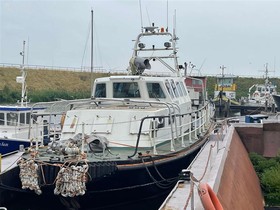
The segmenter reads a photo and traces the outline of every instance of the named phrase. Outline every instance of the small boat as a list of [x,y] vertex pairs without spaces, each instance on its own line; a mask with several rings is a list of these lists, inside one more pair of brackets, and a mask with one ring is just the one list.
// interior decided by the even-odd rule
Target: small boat
[[[276,90],[277,86],[270,82],[268,76],[268,64],[266,64],[265,67],[265,80],[264,84],[256,84],[252,85],[249,89],[248,96],[248,101],[250,104],[254,104],[271,106],[274,102],[272,95],[277,95],[277,91]],[[253,91],[251,90],[254,89]]]
[[214,98],[213,100],[217,106],[222,106],[227,103],[229,103],[235,105],[239,105],[239,103],[236,99],[236,92],[237,86],[235,82],[236,76],[235,76],[231,74],[225,74],[223,69],[227,68],[223,66],[219,67],[222,69],[222,74],[217,75],[216,77],[217,81],[215,85],[214,94]]
[[[14,105],[0,106],[0,154],[3,156],[8,155],[28,147],[33,144],[32,139],[36,137],[37,133],[42,133],[44,128],[35,125],[39,124],[47,123],[44,118],[38,114],[44,111],[44,107],[36,107],[33,111],[32,108],[27,106],[26,85],[25,81],[26,77],[26,73],[24,67],[24,46],[21,54],[23,57],[23,62],[21,66],[21,71],[22,75],[17,77],[16,80],[17,82],[22,84],[22,92],[20,105]],[[31,111],[38,116],[36,119],[31,120]],[[25,40],[22,45],[25,46]]]
[[[83,208],[108,207],[117,206],[169,193],[176,183],[182,169],[188,166],[207,140],[209,135],[213,131],[215,123],[212,119],[214,112],[213,104],[205,98],[200,104],[193,106],[185,81],[184,67],[178,64],[178,51],[176,47],[177,37],[174,29],[172,34],[163,28],[152,26],[144,27],[142,32],[137,36],[129,66],[127,75],[105,77],[96,79],[93,86],[91,99],[64,101],[65,108],[61,114],[61,133],[46,146],[31,148],[25,151],[18,163],[19,168],[9,171],[10,177],[2,176],[1,181],[8,189],[26,192],[32,191],[41,196],[46,196],[49,200],[51,195],[62,200],[68,207],[72,205]],[[54,111],[56,106],[62,107],[62,102],[57,102],[52,105]],[[55,117],[59,116],[56,112]]]
[[280,110],[280,95],[275,95],[273,94],[272,96],[275,104],[277,108],[277,112],[278,111]]

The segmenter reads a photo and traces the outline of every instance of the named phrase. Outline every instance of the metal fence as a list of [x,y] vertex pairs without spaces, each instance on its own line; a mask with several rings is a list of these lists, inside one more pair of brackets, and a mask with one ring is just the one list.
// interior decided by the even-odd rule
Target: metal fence
[[[34,65],[26,64],[25,67],[27,69],[32,69],[37,70],[41,69],[48,70],[70,71],[75,72],[91,72],[91,68],[87,66],[77,67],[70,67],[54,66],[38,65]],[[106,69],[102,67],[96,66],[94,67],[93,68],[93,72],[96,73],[103,73],[122,74],[126,74],[128,70],[124,69]],[[7,68],[20,68],[22,64],[4,63],[0,63],[0,67]],[[251,78],[265,78],[265,76],[263,75],[238,75],[238,77]],[[187,76],[198,76],[215,77],[218,75],[216,74],[210,74],[200,75],[193,74]],[[156,75],[161,76],[166,76],[170,73],[162,72],[157,72]],[[270,76],[270,78],[279,78],[280,80],[280,76]],[[153,71],[153,75],[155,74]]]

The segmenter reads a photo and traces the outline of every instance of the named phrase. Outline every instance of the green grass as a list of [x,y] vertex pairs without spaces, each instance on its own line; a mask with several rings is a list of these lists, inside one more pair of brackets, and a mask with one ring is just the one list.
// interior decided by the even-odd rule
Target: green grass
[[[26,69],[27,77],[26,81],[27,85],[28,97],[33,102],[52,100],[56,98],[73,99],[90,97],[91,76],[89,72],[76,72],[55,70],[35,69]],[[0,103],[13,103],[20,99],[21,89],[21,84],[16,83],[16,77],[21,75],[20,69],[14,68],[0,68]],[[264,79],[254,78],[248,78],[236,77],[237,91],[237,99],[248,96],[248,89],[254,84],[259,84],[264,83]],[[214,86],[216,81],[216,77],[207,77],[207,87],[208,95],[213,98],[214,92]],[[93,79],[108,76],[108,73],[93,73]],[[280,79],[276,78],[270,78],[270,81],[280,87]]]
[[[49,70],[39,69],[35,70],[31,69],[32,70],[26,69],[27,75],[26,82],[27,86],[28,98],[33,102],[55,100],[55,98],[73,99],[80,98],[86,98],[90,97],[91,77],[90,72],[76,72],[53,70]],[[0,68],[0,103],[11,103],[15,102],[20,99],[21,91],[21,84],[16,82],[16,77],[21,75],[20,69],[14,68]],[[92,79],[108,76],[108,74],[95,73]]]

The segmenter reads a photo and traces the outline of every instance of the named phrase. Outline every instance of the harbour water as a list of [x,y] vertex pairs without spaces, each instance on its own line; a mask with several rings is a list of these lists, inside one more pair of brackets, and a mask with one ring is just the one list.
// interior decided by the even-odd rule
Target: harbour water
[[[130,209],[137,210],[141,210],[145,209],[152,210],[157,210],[160,206],[168,194],[158,195],[148,200],[141,200],[141,194],[139,194],[139,201],[131,203],[128,200],[126,204],[119,204],[119,206],[109,207],[103,207],[95,208],[97,207],[89,208],[84,208],[79,206],[78,202],[79,198],[70,201],[70,199],[62,198],[51,196],[52,197],[44,196],[40,196],[29,193],[15,195],[15,197],[8,204],[4,206],[9,210],[132,210]],[[107,197],[104,201],[104,204],[106,204],[106,199],[111,199]]]

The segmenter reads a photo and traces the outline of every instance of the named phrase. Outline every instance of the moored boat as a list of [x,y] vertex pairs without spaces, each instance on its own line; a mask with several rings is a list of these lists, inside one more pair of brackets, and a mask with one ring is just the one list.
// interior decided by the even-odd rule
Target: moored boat
[[[248,102],[252,104],[256,104],[263,105],[271,106],[274,102],[272,95],[277,95],[277,89],[276,91],[277,86],[270,81],[269,82],[268,72],[269,74],[268,68],[268,64],[266,64],[265,67],[265,82],[262,84],[256,84],[252,85],[249,89],[248,96]],[[253,92],[252,90],[253,88]]]
[[[0,106],[0,154],[3,156],[8,155],[30,146],[33,145],[32,139],[37,138],[38,133],[44,133],[44,126],[35,126],[39,124],[43,125],[46,121],[40,113],[44,112],[44,107],[37,107],[33,109],[29,106],[27,106],[26,83],[25,81],[26,77],[26,73],[24,67],[24,52],[25,40],[23,43],[23,51],[20,53],[23,57],[23,61],[21,67],[21,76],[16,77],[16,81],[22,85],[21,98],[20,105],[4,105]],[[31,112],[37,115],[37,119],[33,118],[31,121]],[[39,141],[43,143],[43,138]]]
[[[9,180],[6,175],[1,177],[1,181],[12,190],[27,192],[34,190],[35,194],[59,197],[67,206],[72,205],[84,208],[89,207],[97,207],[116,206],[122,203],[132,202],[169,192],[175,184],[182,169],[188,166],[207,139],[214,126],[211,119],[213,115],[213,106],[208,100],[204,100],[194,108],[185,82],[185,78],[181,71],[185,69],[178,63],[175,29],[173,35],[163,28],[152,26],[143,28],[145,29],[136,38],[132,57],[129,62],[128,75],[104,77],[96,79],[93,86],[92,99],[63,101],[65,108],[61,114],[61,132],[47,146],[27,149],[18,163],[19,168],[11,171],[13,182],[4,183]],[[155,70],[169,72],[167,76],[154,75]],[[52,107],[61,106],[61,102],[55,102]],[[159,46],[159,40],[164,40],[163,45]],[[148,39],[155,38],[152,43]],[[149,68],[149,72],[144,71]],[[55,113],[56,118],[59,113]]]
[[272,95],[275,105],[276,103],[277,109],[278,112],[280,109],[280,95],[273,95],[275,94]]
[[225,74],[224,71],[226,67],[225,66],[221,66],[222,73],[217,75],[216,78],[217,81],[216,82],[214,90],[214,96],[213,100],[217,106],[224,106],[225,103],[229,103],[235,105],[239,105],[239,103],[236,99],[236,92],[237,86],[235,82],[236,76],[231,74]]

